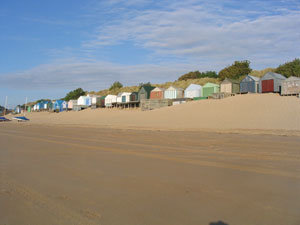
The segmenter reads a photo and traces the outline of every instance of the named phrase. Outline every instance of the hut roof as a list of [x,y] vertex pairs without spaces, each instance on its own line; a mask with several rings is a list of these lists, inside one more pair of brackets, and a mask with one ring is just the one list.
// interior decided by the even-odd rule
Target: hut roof
[[223,81],[222,82],[221,84],[227,83],[231,83],[238,84],[240,83],[236,80],[230,79],[231,78],[227,78]]
[[250,75],[246,75],[255,81],[259,81],[260,79],[261,78]]
[[218,84],[207,82],[209,83],[207,83],[202,87],[219,87],[219,85]]
[[143,88],[142,86],[140,90],[144,89],[145,91],[150,93],[155,87],[151,86],[143,86]]
[[198,90],[202,88],[202,86],[197,84],[191,84],[184,90],[192,90],[190,91],[194,90]]
[[272,72],[270,72],[266,73],[263,77],[267,76],[271,76],[278,79],[286,79],[286,77],[280,74]]
[[150,92],[164,91],[167,89],[164,88],[157,87],[155,88]]
[[179,91],[183,91],[184,89],[172,86],[171,86],[166,90],[173,90],[171,89]]

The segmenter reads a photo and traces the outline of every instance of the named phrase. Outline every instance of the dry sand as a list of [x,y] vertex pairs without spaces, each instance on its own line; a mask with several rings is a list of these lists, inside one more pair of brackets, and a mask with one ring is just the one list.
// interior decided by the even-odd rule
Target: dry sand
[[1,123],[0,131],[0,225],[91,225],[95,224],[114,225],[184,225],[201,225],[224,224],[213,222],[222,221],[229,225],[251,225],[255,224],[272,225],[300,225],[300,162],[300,137],[292,136],[229,134],[222,134],[202,132],[124,130],[37,125],[23,126],[25,124]]
[[300,135],[300,99],[295,97],[281,97],[276,94],[249,94],[247,95],[240,95],[220,100],[208,100],[196,101],[180,105],[149,111],[142,111],[139,109],[134,110],[106,109],[86,110],[78,112],[73,112],[51,113],[47,112],[41,113],[28,113],[27,117],[31,119],[31,124],[45,124],[87,126],[117,128],[145,129],[164,130],[205,130],[238,132],[249,131],[257,133],[271,133],[293,135]]
[[222,221],[228,225],[274,225],[300,225],[300,99],[293,97],[280,97],[274,94],[257,95],[257,94],[232,97],[222,100],[213,100],[199,101],[152,111],[103,109],[57,113],[30,113],[26,115],[32,120],[27,123],[0,123],[0,225],[91,225],[95,224],[112,225],[225,225],[217,222]]

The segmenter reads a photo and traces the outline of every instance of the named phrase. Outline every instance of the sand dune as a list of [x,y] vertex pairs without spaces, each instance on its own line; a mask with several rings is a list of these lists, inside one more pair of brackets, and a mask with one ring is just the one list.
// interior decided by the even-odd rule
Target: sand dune
[[91,126],[98,126],[120,128],[162,129],[165,130],[201,130],[205,129],[220,130],[272,130],[293,131],[297,133],[300,129],[300,99],[295,97],[282,97],[276,94],[248,94],[231,97],[221,100],[206,100],[190,102],[185,104],[149,111],[142,111],[138,109],[133,110],[123,109],[99,109],[93,110],[89,109],[79,112],[73,112],[51,113],[45,112],[39,113],[35,112],[26,114],[32,121],[29,123],[40,124],[53,124]]

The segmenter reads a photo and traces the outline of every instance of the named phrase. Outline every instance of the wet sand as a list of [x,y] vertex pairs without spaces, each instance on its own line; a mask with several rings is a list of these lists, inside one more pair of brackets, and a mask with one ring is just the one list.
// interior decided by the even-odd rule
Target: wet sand
[[208,225],[220,220],[229,225],[251,225],[255,224],[274,225],[300,225],[300,138],[296,136],[287,136],[244,134],[191,131],[162,131],[72,127],[56,125],[1,123],[0,131],[0,225],[52,225],[56,224],[71,225],[81,224],[128,225],[154,224],[159,225]]

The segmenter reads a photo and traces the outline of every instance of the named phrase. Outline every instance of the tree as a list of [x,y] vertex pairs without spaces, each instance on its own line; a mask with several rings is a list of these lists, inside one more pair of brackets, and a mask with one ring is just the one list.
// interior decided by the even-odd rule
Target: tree
[[287,77],[293,76],[300,77],[300,59],[294,59],[293,61],[285,63],[286,64],[281,65],[277,68],[276,68],[275,72],[283,75]]
[[190,72],[183,75],[178,78],[179,81],[183,80],[196,79],[208,77],[211,78],[218,78],[218,76],[216,72],[214,71],[208,71],[204,72],[194,71],[195,72]]
[[195,72],[190,72],[183,75],[178,78],[179,81],[192,79],[196,79],[200,77],[199,76],[202,74],[198,71],[193,71]]
[[110,91],[122,88],[124,86],[118,81],[117,81],[113,83],[109,89]]
[[79,98],[81,96],[85,95],[86,93],[82,88],[78,88],[74,90],[69,92],[68,94],[67,92],[67,94],[63,100],[67,101],[71,100],[75,100]]
[[252,70],[250,67],[250,61],[246,60],[244,61],[235,61],[234,64],[223,69],[219,72],[219,77],[222,81],[223,80],[226,78],[237,79],[241,76],[249,74]]
[[199,78],[207,78],[205,77],[212,78],[218,78],[218,74],[214,71],[205,71],[207,72],[203,72],[201,73]]

